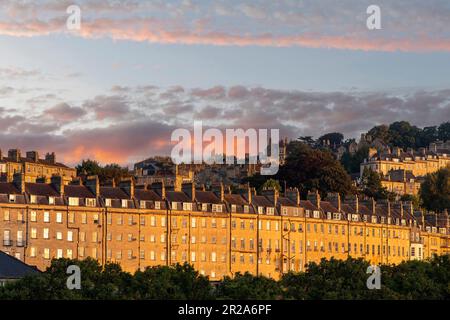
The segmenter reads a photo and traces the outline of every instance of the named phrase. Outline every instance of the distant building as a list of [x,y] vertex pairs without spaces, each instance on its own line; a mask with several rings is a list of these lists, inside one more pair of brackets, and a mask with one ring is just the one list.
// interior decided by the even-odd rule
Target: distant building
[[23,173],[26,182],[32,182],[41,181],[50,182],[51,176],[58,175],[62,177],[65,183],[71,181],[73,177],[76,177],[76,170],[56,161],[55,153],[47,153],[44,158],[40,158],[37,151],[27,151],[25,157],[22,156],[20,149],[10,149],[5,157],[0,150],[0,166],[1,180],[7,182],[11,182],[15,173]]
[[17,280],[22,278],[27,275],[39,273],[38,269],[32,266],[26,264],[20,260],[0,250],[0,286],[3,286],[6,282]]
[[420,187],[423,178],[418,178],[413,175],[412,172],[403,170],[391,170],[387,175],[382,177],[381,181],[382,187],[385,187],[388,191],[393,192],[399,195],[418,195]]

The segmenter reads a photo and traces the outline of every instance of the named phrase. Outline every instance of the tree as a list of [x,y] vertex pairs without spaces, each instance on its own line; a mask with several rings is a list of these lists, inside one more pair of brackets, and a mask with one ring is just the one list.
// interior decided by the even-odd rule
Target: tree
[[450,140],[450,122],[445,122],[440,125],[438,129],[438,139],[445,141]]
[[96,161],[88,159],[82,161],[82,163],[76,166],[77,171],[77,175],[86,175],[88,176],[93,175],[97,175],[101,183],[111,182],[113,179],[117,184],[122,178],[131,176],[131,175],[127,168],[121,167],[117,164],[108,164],[103,167]]
[[327,193],[332,192],[337,192],[344,195],[354,192],[354,190],[351,179],[342,166],[333,156],[330,152],[321,150],[313,149],[303,143],[297,141],[293,141],[289,143],[287,150],[288,152],[285,165],[281,167],[277,176],[279,181],[285,180],[290,187],[298,187],[304,196],[309,191],[318,190],[322,197],[326,197]]
[[225,277],[217,287],[216,296],[219,299],[258,300],[269,300],[280,299],[282,292],[279,283],[273,279],[262,276],[254,276],[247,272],[244,274],[238,273],[235,274],[233,278]]
[[342,156],[340,160],[341,163],[348,173],[358,173],[360,170],[360,165],[368,156],[368,152],[369,148],[366,146],[364,146],[359,149],[353,155],[348,152],[345,152]]
[[281,187],[278,181],[279,180],[269,179],[267,180],[266,180],[259,191],[262,191],[264,189],[271,189],[279,191],[281,190]]
[[374,198],[375,200],[386,199],[389,197],[389,193],[386,188],[382,187],[381,178],[379,174],[370,169],[365,168],[362,175],[361,180],[361,187],[362,191],[366,196]]
[[213,295],[212,288],[207,277],[201,275],[190,265],[185,263],[183,264],[177,264],[173,266],[166,266],[148,267],[143,271],[136,271],[133,280],[132,286],[134,289],[134,299],[159,299],[163,300],[170,299],[196,300],[203,299],[212,299]]
[[328,133],[319,137],[318,141],[323,144],[324,143],[329,141],[331,147],[335,145],[337,146],[342,144],[344,137],[345,136],[341,133],[335,132],[331,133]]
[[446,209],[450,208],[450,165],[446,168],[442,168],[434,173],[427,174],[422,184],[421,185],[419,193],[421,201],[423,205],[426,209],[431,210],[438,212],[441,212]]

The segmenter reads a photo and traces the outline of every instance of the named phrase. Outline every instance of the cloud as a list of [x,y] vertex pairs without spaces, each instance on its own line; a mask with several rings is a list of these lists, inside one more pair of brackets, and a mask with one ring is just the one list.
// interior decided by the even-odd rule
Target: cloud
[[60,103],[46,110],[45,111],[44,116],[47,116],[59,122],[64,122],[75,121],[79,119],[85,115],[87,113],[86,110],[80,107],[72,107],[66,103]]
[[0,77],[5,78],[12,80],[21,79],[25,79],[40,76],[42,75],[40,71],[36,70],[29,70],[21,68],[16,67],[13,67],[9,68],[0,68]]
[[358,138],[360,134],[379,124],[387,124],[404,119],[420,127],[439,124],[450,119],[450,89],[388,92],[364,92],[360,91],[338,92],[316,92],[293,90],[285,90],[237,85],[229,87],[215,86],[210,88],[162,87],[151,86],[129,87],[118,95],[99,95],[76,104],[69,101],[56,104],[45,110],[40,116],[30,117],[30,109],[0,109],[0,125],[3,129],[0,135],[0,145],[9,148],[36,149],[41,152],[55,151],[61,161],[76,164],[84,158],[93,158],[105,163],[116,162],[122,164],[130,164],[151,155],[169,155],[172,145],[169,137],[175,128],[184,128],[193,131],[193,120],[204,120],[204,126],[213,126],[223,130],[229,128],[279,129],[281,138],[285,136],[294,139],[302,135],[310,135],[317,137],[327,132],[342,132],[346,138]]
[[82,27],[78,32],[68,31],[65,27],[65,6],[51,1],[44,1],[38,5],[32,2],[25,2],[18,5],[13,1],[7,1],[3,10],[7,13],[7,18],[0,21],[0,35],[23,37],[44,36],[63,33],[90,39],[106,37],[117,40],[171,44],[234,46],[304,47],[380,51],[450,51],[450,37],[448,31],[450,8],[445,0],[431,0],[426,2],[405,0],[392,1],[380,0],[376,3],[381,7],[382,21],[382,29],[373,31],[367,29],[366,24],[367,15],[366,8],[373,3],[368,0],[348,0],[338,4],[333,0],[315,1],[302,0],[296,1],[280,1],[262,0],[251,4],[241,1],[232,4],[225,2],[211,4],[207,2],[197,3],[183,1],[145,2],[134,1],[120,2],[79,1],[83,14]]

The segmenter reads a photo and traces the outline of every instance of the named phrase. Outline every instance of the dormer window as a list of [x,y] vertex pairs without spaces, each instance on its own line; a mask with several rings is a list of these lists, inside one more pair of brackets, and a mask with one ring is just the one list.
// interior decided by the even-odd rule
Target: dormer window
[[266,211],[267,215],[274,215],[274,208],[273,207],[269,207],[265,210],[268,210]]
[[79,204],[79,198],[75,197],[69,197],[69,205],[72,206],[78,206]]
[[105,200],[105,206],[107,207],[111,207],[112,206],[112,202],[111,199],[107,198]]
[[352,217],[352,221],[355,222],[359,221],[359,216],[357,214],[353,214]]
[[54,205],[55,203],[55,197],[50,196],[49,199],[49,205]]
[[372,223],[377,223],[377,217],[376,216],[372,216]]
[[146,207],[146,201],[142,201],[141,199],[140,203],[140,207],[141,209],[145,209]]
[[298,216],[299,215],[299,211],[298,208],[294,208],[293,210],[293,214],[294,216]]
[[9,197],[9,202],[11,203],[15,203],[16,201],[16,195],[12,194],[10,194]]
[[336,220],[340,220],[341,218],[341,214],[339,213],[333,213],[333,219]]
[[316,210],[314,210],[313,213],[314,218],[320,218],[320,212]]
[[306,210],[305,213],[306,218],[309,218],[310,216],[310,210]]
[[128,200],[124,199],[121,201],[121,204],[122,208],[128,208]]
[[183,203],[183,211],[192,211],[192,203]]
[[30,203],[32,204],[36,204],[37,202],[37,196],[35,195],[30,195]]
[[155,201],[155,209],[159,210],[160,208],[161,210],[161,203],[159,201]]
[[332,216],[331,212],[327,212],[327,219],[330,220],[331,220]]
[[258,208],[258,214],[263,214],[264,212],[264,207],[260,206]]
[[172,208],[173,210],[177,210],[178,208],[178,203],[176,202],[172,202]]
[[284,207],[282,209],[282,215],[287,215],[288,211],[288,209]]
[[94,198],[86,198],[86,206],[91,207],[95,207],[96,205],[96,199]]
[[237,210],[237,209],[236,205],[232,204],[234,205],[231,205],[231,210],[234,214]]
[[208,207],[207,203],[203,203],[202,206],[202,211],[208,211]]
[[249,213],[249,206],[248,205],[244,205],[244,213]]
[[222,205],[218,204],[214,204],[213,206],[212,204],[212,211],[215,212],[222,212]]

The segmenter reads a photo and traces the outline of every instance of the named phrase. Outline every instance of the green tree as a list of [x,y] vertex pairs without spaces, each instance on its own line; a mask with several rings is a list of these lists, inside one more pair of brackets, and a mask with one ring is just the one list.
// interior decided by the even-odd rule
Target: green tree
[[208,278],[199,274],[191,265],[184,263],[183,265],[179,264],[172,266],[166,266],[148,267],[143,271],[137,271],[134,276],[132,286],[134,289],[134,299],[160,299],[164,300],[169,299],[197,300],[202,299],[213,299],[213,294],[212,287],[209,282]]
[[357,150],[355,154],[350,154],[349,152],[345,152],[342,156],[341,160],[340,161],[343,166],[348,173],[358,173],[360,170],[360,164],[368,157],[368,153],[369,147],[365,146]]
[[336,132],[332,132],[334,133],[329,133],[325,134],[318,138],[318,141],[322,143],[330,141],[329,142],[331,147],[335,145],[337,146],[343,143],[344,136],[342,133]]
[[269,300],[280,299],[282,292],[279,283],[273,279],[262,276],[254,276],[247,272],[244,274],[237,272],[233,278],[229,277],[225,277],[219,284],[216,291],[216,297],[219,299],[228,299],[251,300]]
[[259,191],[261,191],[264,189],[271,189],[279,191],[281,190],[280,182],[279,184],[278,180],[273,179],[269,179],[264,182],[264,183],[261,187]]
[[297,141],[293,141],[287,146],[288,153],[285,165],[281,167],[277,176],[279,181],[286,181],[289,186],[294,187],[298,187],[304,196],[307,191],[318,190],[322,197],[326,197],[327,193],[333,192],[337,192],[343,195],[355,192],[350,177],[340,163],[336,160],[330,152],[321,150],[313,149],[303,143]]
[[445,208],[446,209],[450,208],[450,165],[446,168],[442,168],[434,173],[427,174],[422,184],[421,185],[419,193],[421,201],[423,205],[426,209],[431,210],[438,212],[442,212]]
[[117,164],[108,164],[102,167],[97,161],[88,159],[82,161],[82,163],[76,166],[77,171],[77,175],[86,175],[88,176],[93,175],[97,175],[101,183],[109,182],[114,180],[117,184],[121,178],[128,177],[132,175],[127,168],[122,167]]
[[450,122],[445,122],[440,125],[438,129],[438,138],[441,140],[446,141],[450,140]]
[[360,186],[363,194],[376,200],[387,199],[394,200],[395,194],[390,192],[382,186],[381,180],[381,176],[376,172],[370,169],[365,168],[362,175],[361,180]]

